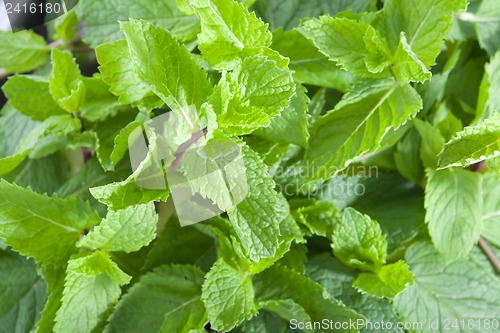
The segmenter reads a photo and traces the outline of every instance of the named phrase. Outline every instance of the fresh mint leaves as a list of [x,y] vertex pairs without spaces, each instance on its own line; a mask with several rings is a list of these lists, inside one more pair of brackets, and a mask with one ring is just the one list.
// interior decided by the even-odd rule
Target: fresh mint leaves
[[0,109],[0,290],[0,332],[280,333],[291,332],[495,332],[499,330],[500,184],[500,14],[497,0],[308,0],[132,0],[110,1],[87,0],[46,25],[47,39],[30,30],[0,33],[0,77],[6,101]]

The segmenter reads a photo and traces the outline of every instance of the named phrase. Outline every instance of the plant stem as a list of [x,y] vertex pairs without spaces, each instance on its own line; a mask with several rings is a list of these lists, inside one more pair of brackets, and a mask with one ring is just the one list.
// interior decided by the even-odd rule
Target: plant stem
[[500,271],[500,260],[493,251],[486,240],[481,236],[479,239],[479,245],[491,263],[496,269],[499,273]]
[[0,80],[2,80],[6,78],[9,74],[5,69],[1,68],[0,69]]

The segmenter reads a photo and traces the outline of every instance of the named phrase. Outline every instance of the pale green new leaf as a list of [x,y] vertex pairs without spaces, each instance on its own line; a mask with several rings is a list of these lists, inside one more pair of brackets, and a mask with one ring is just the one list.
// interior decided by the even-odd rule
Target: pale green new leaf
[[401,82],[418,82],[422,83],[430,79],[432,75],[430,71],[426,67],[426,66],[416,55],[408,43],[405,33],[401,32],[400,42],[393,59],[391,69],[396,79]]
[[429,175],[425,195],[426,219],[430,235],[437,249],[442,253],[444,258],[449,262],[467,255],[478,240],[482,227],[482,198],[481,175],[464,169],[447,169],[433,172]]
[[465,166],[476,163],[483,160],[493,158],[500,155],[500,113],[496,112],[493,116],[477,125],[467,127],[462,131],[458,133],[449,141],[445,145],[439,156],[439,161],[438,166],[441,169],[451,166]]
[[0,270],[2,277],[0,281],[0,288],[3,296],[0,302],[0,330],[3,332],[11,332],[18,333],[31,331],[40,317],[40,314],[47,299],[46,285],[41,277],[38,275],[35,263],[9,250],[0,250]]
[[365,75],[370,75],[365,64],[365,58],[368,53],[364,39],[365,34],[368,28],[368,24],[344,18],[335,18],[328,16],[320,16],[322,17],[304,21],[298,30],[314,43],[317,48],[331,60],[337,62],[342,69],[356,74]]
[[500,111],[500,95],[497,93],[500,88],[500,52],[497,52],[490,60],[490,61],[485,67],[485,72],[479,88],[479,94],[477,104],[476,116],[472,124],[477,124],[481,121],[491,117],[496,112]]
[[72,9],[62,16],[58,17],[55,21],[55,33],[53,37],[54,40],[70,41],[74,38],[77,33],[76,28],[77,23],[78,25],[78,17],[75,9]]
[[138,106],[143,106],[149,109],[162,106],[163,102],[160,98],[156,96],[148,85],[141,80],[135,70],[126,41],[120,40],[115,44],[107,43],[96,48],[96,56],[100,65],[99,69],[102,74],[103,80],[110,86],[110,90],[114,95],[119,96],[119,100],[124,104],[130,104]]
[[405,257],[412,271],[415,283],[404,291],[396,296],[394,300],[394,305],[402,321],[423,323],[421,328],[416,327],[412,332],[419,333],[425,333],[430,332],[428,328],[431,323],[438,322],[437,329],[432,331],[442,333],[446,332],[461,333],[465,332],[476,333],[482,333],[486,332],[483,327],[474,326],[464,330],[452,326],[446,330],[444,324],[446,320],[451,321],[466,319],[473,319],[475,323],[500,318],[500,309],[497,305],[500,301],[500,287],[498,276],[495,276],[470,257],[460,259],[448,265],[442,256],[435,250],[430,242],[422,241],[412,245],[407,251]]
[[335,256],[345,264],[354,268],[376,272],[385,264],[387,252],[387,242],[380,228],[379,224],[368,216],[360,213],[351,207],[344,209],[341,220],[334,227],[332,238],[332,246]]
[[6,84],[2,86],[2,89],[9,101],[9,103],[21,113],[35,120],[43,120],[51,116],[56,115],[67,114],[67,112],[58,106],[51,95],[49,89],[49,84],[47,80],[41,77],[35,76],[16,75],[9,78]]
[[438,155],[441,151],[443,147],[445,142],[438,129],[434,127],[429,123],[415,117],[412,121],[421,138],[420,156],[425,167],[433,169],[436,169],[438,162]]
[[63,264],[76,249],[75,244],[85,229],[95,225],[100,221],[97,214],[89,208],[88,203],[72,198],[61,199],[56,196],[50,197],[32,192],[31,190],[22,188],[0,180],[0,237],[5,238],[5,243],[9,245],[15,250],[26,256],[32,257],[38,262],[44,264]]
[[216,114],[219,127],[225,129],[228,133],[240,135],[250,133],[258,128],[269,126],[272,118],[280,113],[288,104],[295,91],[295,85],[290,71],[277,66],[276,62],[263,56],[251,56],[238,63],[233,72],[223,72],[222,79],[215,88],[209,100]]
[[180,45],[169,32],[144,21],[132,20],[121,23],[121,28],[127,39],[131,58],[134,64],[135,71],[141,80],[172,109],[182,111],[185,107],[193,106],[200,108],[205,99],[211,94],[212,87],[206,77],[206,73],[199,67],[185,47]]
[[0,44],[2,47],[0,50],[0,68],[4,69],[8,72],[17,73],[30,71],[40,66],[48,61],[50,51],[43,37],[29,30],[25,30],[14,33],[12,32],[0,32]]
[[245,146],[242,146],[242,151],[248,185],[248,196],[234,208],[228,211],[229,218],[243,248],[250,259],[254,261],[258,261],[263,258],[273,258],[280,244],[280,223],[288,216],[288,203],[284,202],[284,198],[279,196],[277,192],[273,189],[274,182],[267,172],[265,167],[257,153]]
[[97,251],[84,256],[75,258],[69,261],[67,269],[61,306],[57,312],[54,329],[54,333],[64,333],[68,332],[83,333],[91,332],[104,319],[100,317],[119,299],[121,292],[120,286],[129,283],[131,277],[122,272],[120,269],[105,252]]
[[390,48],[395,53],[401,41],[401,33],[405,33],[407,43],[404,47],[408,50],[412,50],[415,59],[419,59],[425,68],[429,69],[435,62],[436,58],[441,51],[443,41],[451,27],[453,15],[458,12],[465,10],[467,4],[467,0],[414,0],[410,1],[402,0],[390,0],[385,3],[380,17],[376,23],[376,27],[387,40]]
[[115,211],[109,211],[105,219],[81,240],[76,244],[80,247],[86,247],[92,249],[100,249],[108,251],[114,251],[133,252],[138,251],[141,247],[146,246],[156,237],[156,225],[158,221],[158,216],[155,210],[154,203],[132,206],[123,210]]
[[52,72],[49,81],[49,86],[51,94],[60,107],[69,112],[79,112],[85,98],[85,86],[81,77],[79,68],[75,60],[69,52],[53,49],[52,54]]
[[401,260],[396,263],[385,265],[376,273],[360,273],[353,283],[353,286],[362,292],[381,298],[392,298],[405,289],[409,285],[413,284],[413,280],[411,272],[409,271],[408,266],[404,261]]
[[195,38],[200,29],[198,17],[192,16],[188,16],[178,9],[175,0],[132,0],[108,1],[104,3],[99,0],[88,0],[81,3],[78,7],[78,15],[80,19],[81,31],[84,40],[94,47],[107,42],[114,42],[123,38],[123,34],[119,31],[119,22],[127,20],[131,18],[142,19],[158,25],[162,28],[170,31],[178,39],[184,41],[190,40]]
[[254,316],[257,312],[256,306],[254,302],[254,290],[251,279],[244,273],[227,264],[223,259],[219,259],[205,277],[202,293],[202,300],[205,305],[212,328],[216,330],[220,330],[229,331],[244,321]]
[[117,305],[115,310],[109,319],[105,333],[134,333],[140,331],[168,333],[173,332],[188,333],[196,329],[203,328],[207,320],[205,309],[201,299],[201,290],[204,274],[201,270],[193,266],[169,265],[164,265],[143,276],[126,294]]
[[328,180],[334,174],[345,168],[354,158],[364,154],[376,151],[385,135],[391,129],[396,129],[415,116],[422,107],[422,100],[416,91],[408,84],[402,85],[395,81],[388,79],[381,80],[366,80],[354,86],[351,92],[344,95],[341,101],[336,105],[334,109],[318,119],[312,126],[310,130],[311,136],[305,158],[315,170],[310,178],[321,177]]
[[198,35],[199,47],[204,58],[214,67],[218,69],[232,69],[236,64],[238,59],[242,58],[247,55],[256,54],[261,54],[263,49],[271,44],[271,34],[268,30],[266,24],[256,17],[255,13],[249,12],[245,6],[238,2],[233,0],[188,0],[189,4],[196,14],[200,17],[202,32]]
[[309,99],[307,96],[307,90],[301,85],[297,85],[295,95],[291,98],[290,103],[281,113],[272,119],[269,126],[258,130],[253,134],[272,141],[286,143],[290,143],[306,147],[309,134],[308,133],[308,123],[307,106]]

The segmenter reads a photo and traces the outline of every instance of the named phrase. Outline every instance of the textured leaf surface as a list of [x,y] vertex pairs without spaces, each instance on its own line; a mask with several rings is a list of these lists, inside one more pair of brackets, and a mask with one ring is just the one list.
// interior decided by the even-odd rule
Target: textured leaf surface
[[444,168],[450,166],[465,166],[500,155],[500,113],[497,112],[490,118],[477,125],[467,127],[462,131],[458,133],[449,141],[445,145],[443,150],[439,156],[439,167]]
[[0,234],[13,249],[24,255],[32,257],[40,263],[47,264],[51,263],[60,264],[66,260],[75,250],[75,244],[84,229],[97,224],[99,220],[97,214],[90,209],[87,203],[74,199],[61,199],[57,197],[49,197],[45,195],[36,194],[29,189],[22,188],[0,180]]
[[106,253],[98,251],[82,257],[73,259],[68,262],[67,274],[65,280],[64,289],[61,306],[57,312],[56,321],[54,328],[54,333],[73,332],[91,332],[99,323],[102,319],[101,317],[113,303],[117,301],[121,293],[120,286],[126,284],[130,281],[131,277],[122,272]]
[[84,40],[94,47],[107,42],[114,42],[123,38],[123,34],[119,30],[119,21],[127,20],[131,18],[144,19],[160,26],[165,29],[171,31],[173,35],[181,40],[188,40],[194,38],[199,31],[199,20],[194,16],[188,16],[178,9],[175,0],[146,1],[146,2],[137,0],[111,1],[104,3],[98,0],[89,0],[79,6],[78,15],[80,18]]
[[257,18],[255,13],[250,13],[241,3],[231,0],[189,0],[188,2],[191,7],[200,18],[202,31],[198,36],[199,46],[204,58],[213,66],[217,68],[230,68],[234,67],[236,60],[250,54],[260,54],[260,49],[271,45],[271,34],[267,29],[267,25]]
[[311,128],[311,137],[306,155],[306,159],[315,167],[315,176],[329,179],[330,175],[343,169],[347,163],[356,157],[376,150],[384,136],[390,128],[397,128],[413,117],[422,108],[422,100],[416,91],[408,84],[402,85],[390,80],[377,80],[375,81],[364,81],[344,96],[334,109],[318,119]]
[[220,258],[205,277],[205,281],[203,285],[202,299],[205,305],[211,325],[215,330],[230,330],[245,320],[255,315],[257,311],[254,301],[254,290],[251,279],[242,272],[238,271]]
[[290,71],[278,67],[275,62],[263,56],[246,57],[232,72],[224,72],[221,80],[209,100],[213,107],[220,127],[226,129],[228,133],[233,133],[238,135],[247,134],[258,128],[269,126],[272,118],[280,113],[287,105],[295,90],[295,85]]
[[144,276],[134,285],[120,301],[110,318],[105,331],[109,333],[118,332],[132,333],[140,331],[161,332],[167,333],[172,332],[187,333],[195,329],[203,328],[207,320],[204,306],[201,300],[201,288],[203,281],[203,272],[194,266],[166,265],[157,268]]
[[500,318],[500,309],[496,305],[500,300],[499,279],[469,257],[464,258],[447,265],[444,259],[432,246],[430,242],[421,241],[411,246],[406,253],[406,259],[412,271],[415,283],[397,296],[394,300],[394,305],[402,320],[409,322],[422,322],[423,328],[413,330],[419,333],[428,332],[429,324],[437,320],[438,324],[436,332],[463,332],[482,333],[486,331],[476,326],[463,329],[450,326],[450,330],[445,329],[446,321],[459,321],[463,318],[478,320]]
[[115,211],[108,211],[107,217],[78,243],[78,246],[83,246],[92,249],[100,249],[110,251],[114,251],[133,252],[138,251],[141,247],[146,246],[154,239],[156,235],[155,231],[158,220],[158,216],[155,211],[154,203],[144,205],[132,206],[123,210]]
[[2,49],[0,51],[0,68],[4,68],[8,72],[15,72],[13,73],[26,72],[34,69],[45,63],[49,57],[49,50],[44,39],[40,36],[33,32],[25,30],[16,33],[8,32],[0,32],[0,45],[2,45]]
[[193,105],[199,108],[204,100],[211,92],[211,87],[204,72],[195,62],[185,47],[180,45],[169,32],[144,21],[132,20],[120,24],[127,39],[130,53],[136,72],[141,80],[172,109],[180,110]]
[[482,228],[481,208],[482,206],[481,175],[467,170],[459,169],[449,169],[438,171],[430,175],[426,188],[425,205],[427,210],[426,219],[431,237],[436,247],[445,257],[449,261],[466,256],[477,241]]
[[385,263],[387,251],[387,243],[378,223],[366,215],[364,215],[351,208],[346,208],[343,212],[341,221],[334,226],[334,230],[332,236],[332,245],[335,255],[345,264],[357,269],[377,271]]
[[483,237],[494,244],[495,246],[500,247],[500,202],[498,199],[500,196],[500,183],[498,175],[494,173],[488,173],[483,175],[483,208],[482,213],[483,229],[482,233]]
[[473,20],[476,24],[477,37],[482,48],[484,48],[492,57],[500,48],[500,42],[497,37],[500,31],[500,9],[497,2],[494,0],[483,0],[480,5],[478,10],[475,15],[476,16]]

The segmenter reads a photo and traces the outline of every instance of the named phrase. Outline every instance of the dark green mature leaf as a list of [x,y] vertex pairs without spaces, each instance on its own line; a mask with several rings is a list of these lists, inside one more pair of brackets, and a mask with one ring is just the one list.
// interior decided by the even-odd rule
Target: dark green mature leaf
[[431,237],[436,247],[443,255],[446,260],[451,261],[466,256],[478,240],[482,227],[481,213],[482,209],[482,196],[481,175],[467,170],[459,169],[447,169],[434,172],[430,174],[427,182],[425,199],[426,219]]
[[119,21],[127,20],[131,18],[143,19],[158,25],[163,28],[169,30],[177,38],[184,41],[193,39],[199,31],[199,20],[194,16],[188,16],[178,9],[175,0],[171,0],[149,1],[127,0],[116,2],[109,2],[103,3],[98,0],[89,0],[82,3],[79,7],[78,14],[82,28],[82,35],[84,40],[94,47],[107,42],[114,42],[123,38],[123,34],[119,30]]
[[[496,305],[500,300],[500,287],[499,279],[469,257],[464,258],[447,265],[445,259],[435,250],[430,242],[422,241],[412,244],[406,253],[406,259],[411,268],[414,277],[415,283],[397,296],[394,300],[394,305],[402,320],[409,322],[419,322],[423,326],[414,328],[413,332],[429,332],[429,325],[433,323],[436,332],[464,332],[481,333],[488,331],[483,328],[473,325],[469,328],[463,329],[451,326],[456,320],[459,324],[461,319],[472,319],[476,322],[500,318],[500,309]],[[446,330],[446,325],[451,328]]]
[[[356,320],[362,318],[358,313],[346,307],[339,301],[328,295],[322,287],[312,280],[290,269],[276,265],[254,277],[253,281],[255,290],[256,299],[261,302],[268,300],[284,300],[291,299],[303,308],[313,321],[320,321],[327,318],[336,322],[356,322]],[[341,329],[325,330],[320,329],[316,332],[358,332],[357,328],[348,328],[344,330]]]
[[342,170],[355,158],[363,154],[375,151],[379,148],[380,143],[389,129],[396,129],[414,116],[422,108],[422,100],[416,91],[408,84],[400,85],[397,81],[383,79],[379,80],[362,81],[355,86],[352,91],[346,94],[333,110],[318,119],[311,128],[311,137],[305,158],[312,164],[312,177],[328,179],[334,174]]
[[109,320],[105,332],[133,332],[142,331],[167,333],[172,332],[187,333],[191,330],[202,328],[207,320],[204,306],[201,300],[201,288],[203,281],[203,272],[192,266],[170,265],[164,265],[143,276],[127,293],[119,302]]
[[43,280],[37,273],[35,263],[9,250],[0,250],[0,270],[2,277],[0,284],[0,288],[3,296],[0,302],[0,330],[3,332],[10,332],[19,333],[31,331],[40,317],[40,313],[47,298],[46,286]]
[[4,68],[8,72],[18,73],[25,72],[35,69],[45,63],[48,59],[50,50],[42,37],[31,31],[24,30],[16,33],[0,31],[0,45],[2,45],[2,49],[0,51],[0,68]]
[[0,237],[5,238],[7,244],[17,251],[24,255],[33,257],[38,263],[63,265],[69,257],[76,249],[75,244],[85,228],[96,225],[99,220],[98,215],[90,209],[87,203],[74,199],[64,199],[37,194],[28,189],[21,188],[2,180],[0,184]]

